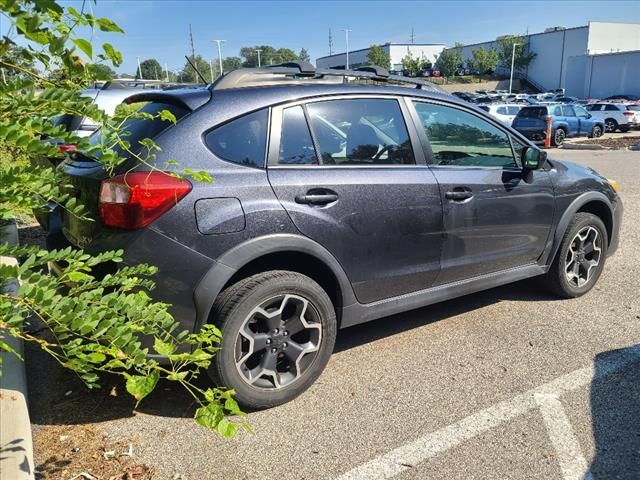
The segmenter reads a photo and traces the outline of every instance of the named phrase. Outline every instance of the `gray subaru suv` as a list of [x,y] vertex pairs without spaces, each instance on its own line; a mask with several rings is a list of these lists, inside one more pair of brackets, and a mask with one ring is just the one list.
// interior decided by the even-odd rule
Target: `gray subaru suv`
[[[617,249],[622,207],[616,184],[586,167],[550,159],[518,132],[424,80],[392,76],[375,66],[353,71],[316,69],[309,64],[293,63],[273,67],[233,71],[206,88],[142,92],[127,101],[146,102],[145,111],[170,110],[178,120],[174,126],[160,120],[134,120],[129,126],[131,144],[151,136],[161,148],[154,161],[157,168],[123,166],[123,170],[108,177],[99,163],[78,152],[71,152],[62,166],[83,202],[93,209],[98,221],[89,223],[54,210],[50,240],[52,248],[69,243],[94,251],[123,248],[126,264],[149,263],[158,267],[154,297],[172,305],[172,312],[185,328],[196,331],[210,321],[224,332],[220,351],[209,371],[214,381],[236,390],[237,400],[247,408],[262,408],[281,404],[299,395],[319,377],[333,350],[336,330],[534,276],[545,275],[547,284],[562,298],[580,297],[591,289],[603,271],[606,258]],[[207,171],[214,182],[182,181],[164,173],[185,168]]]

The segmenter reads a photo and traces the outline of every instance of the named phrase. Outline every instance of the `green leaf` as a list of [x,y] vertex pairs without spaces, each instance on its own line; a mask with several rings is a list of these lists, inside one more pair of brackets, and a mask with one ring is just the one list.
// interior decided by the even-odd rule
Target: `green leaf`
[[217,427],[220,422],[224,417],[222,409],[220,405],[212,402],[203,407],[198,408],[195,413],[194,417],[197,423],[210,430],[215,431]]
[[124,33],[124,31],[114,22],[107,18],[97,18],[96,22],[98,26],[101,31],[110,32],[115,32]]
[[216,430],[223,438],[230,438],[234,436],[238,429],[238,425],[234,423],[229,421],[225,418],[222,418],[217,425]]
[[86,40],[81,38],[76,38],[78,39],[72,39],[72,42],[83,52],[91,59],[93,56],[92,46],[90,42]]
[[165,121],[169,121],[174,124],[177,122],[176,118],[174,114],[168,110],[161,110],[159,113],[161,120]]
[[154,343],[154,350],[160,355],[168,356],[174,353],[175,349],[175,345],[169,342],[165,342],[159,338],[155,338]]
[[102,47],[106,55],[112,62],[116,66],[121,65],[123,61],[123,57],[121,52],[117,51],[112,45],[108,43],[104,43]]
[[126,388],[129,393],[137,400],[137,404],[144,398],[153,391],[157,384],[159,379],[159,374],[157,370],[152,370],[147,376],[135,375],[127,375]]
[[67,273],[67,277],[71,282],[78,283],[89,281],[93,280],[94,277],[85,273],[77,271],[75,271]]

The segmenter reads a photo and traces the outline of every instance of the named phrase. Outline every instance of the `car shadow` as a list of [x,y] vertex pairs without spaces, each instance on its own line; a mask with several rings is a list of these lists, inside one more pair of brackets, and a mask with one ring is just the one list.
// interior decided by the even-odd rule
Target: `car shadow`
[[[590,396],[593,436],[595,447],[595,454],[589,470],[594,480],[617,479],[640,479],[640,357],[617,372],[602,376],[601,372],[606,371],[610,361],[618,356],[627,354],[630,349],[620,349],[606,352],[597,355],[594,362],[595,374],[590,390]],[[640,344],[634,347],[637,353]]]
[[[25,351],[27,366],[30,410],[32,423],[36,425],[66,425],[92,423],[133,416],[136,411],[156,416],[179,417],[193,417],[197,406],[185,389],[175,382],[161,381],[153,392],[136,409],[134,399],[128,394],[121,378],[113,375],[104,375],[100,382],[101,388],[89,390],[76,375],[60,366],[47,354],[34,345],[26,344]],[[339,331],[335,351],[339,352],[452,316],[477,309],[504,300],[531,301],[550,301],[556,298],[544,291],[533,278],[507,286],[496,288],[438,304],[385,318]],[[202,372],[196,384],[203,388],[210,386],[206,373]]]

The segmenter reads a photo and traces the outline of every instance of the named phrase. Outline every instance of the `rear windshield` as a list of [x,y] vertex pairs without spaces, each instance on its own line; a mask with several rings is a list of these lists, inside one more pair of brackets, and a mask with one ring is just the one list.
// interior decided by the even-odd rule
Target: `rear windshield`
[[630,111],[640,111],[640,105],[627,105],[627,109]]
[[[153,139],[160,133],[172,125],[170,121],[157,118],[152,119],[134,118],[123,123],[123,132],[129,132],[123,139],[130,143],[129,149],[136,154],[141,148],[140,141],[149,138]],[[162,110],[169,110],[178,121],[189,112],[186,108],[174,105],[163,103],[148,103],[139,111],[148,113],[155,116]],[[102,134],[99,130],[89,137],[90,144],[97,145],[101,144],[102,140]],[[121,156],[128,156],[119,145],[113,149]]]
[[527,107],[520,110],[517,115],[519,117],[532,118],[536,118],[543,117],[547,116],[547,107]]

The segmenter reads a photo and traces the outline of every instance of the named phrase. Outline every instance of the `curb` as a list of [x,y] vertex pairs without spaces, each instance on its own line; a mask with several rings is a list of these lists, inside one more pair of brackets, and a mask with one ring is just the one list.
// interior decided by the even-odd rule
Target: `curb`
[[[34,466],[32,436],[28,408],[26,371],[24,362],[11,353],[0,352],[3,361],[2,374],[0,378],[0,417],[2,421],[0,425],[0,480],[34,480]],[[14,245],[18,244],[18,233],[16,225],[13,221],[5,225],[0,225],[0,241]],[[23,342],[10,336],[2,339],[23,358]],[[17,280],[0,283],[0,292],[13,294],[17,293],[19,285]],[[17,259],[9,257],[0,257],[0,264],[17,264]]]
[[606,148],[601,145],[595,144],[576,144],[567,143],[563,144],[562,149],[573,150],[605,150]]

